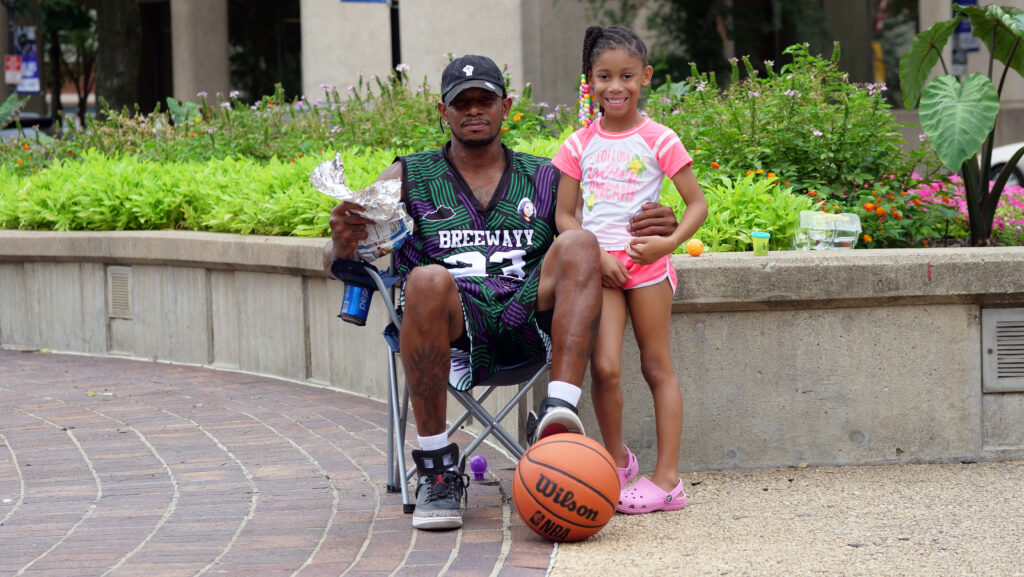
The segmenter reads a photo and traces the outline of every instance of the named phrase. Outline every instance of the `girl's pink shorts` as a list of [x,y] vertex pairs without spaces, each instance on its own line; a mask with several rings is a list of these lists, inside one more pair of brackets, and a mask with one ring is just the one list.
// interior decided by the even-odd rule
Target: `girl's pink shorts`
[[677,286],[677,275],[671,263],[670,256],[666,255],[652,264],[644,265],[634,263],[625,251],[617,251],[613,250],[608,252],[623,264],[631,277],[620,286],[624,290],[654,285],[667,278],[674,294]]

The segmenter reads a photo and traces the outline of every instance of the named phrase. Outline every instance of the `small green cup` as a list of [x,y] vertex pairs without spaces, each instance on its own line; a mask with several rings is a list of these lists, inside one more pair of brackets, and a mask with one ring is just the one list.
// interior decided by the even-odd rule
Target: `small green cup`
[[751,233],[752,238],[753,248],[755,256],[766,256],[768,252],[768,245],[770,237],[770,233],[758,231]]

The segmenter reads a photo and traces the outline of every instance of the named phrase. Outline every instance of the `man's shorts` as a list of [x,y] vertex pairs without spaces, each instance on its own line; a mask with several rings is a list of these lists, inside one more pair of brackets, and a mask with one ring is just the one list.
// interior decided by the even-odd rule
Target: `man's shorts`
[[[514,293],[504,292],[467,293],[463,288],[464,279],[456,279],[465,321],[465,333],[451,347],[451,369],[449,375],[449,385],[458,390],[466,390],[505,369],[513,368],[543,353],[549,361],[552,349],[550,334],[553,311],[536,311],[535,306],[540,267]],[[496,297],[500,300],[484,300]]]
[[659,283],[667,278],[674,294],[677,286],[677,276],[669,255],[664,256],[652,264],[644,265],[634,263],[625,251],[607,251],[624,265],[630,276],[620,287],[625,290],[654,285]]

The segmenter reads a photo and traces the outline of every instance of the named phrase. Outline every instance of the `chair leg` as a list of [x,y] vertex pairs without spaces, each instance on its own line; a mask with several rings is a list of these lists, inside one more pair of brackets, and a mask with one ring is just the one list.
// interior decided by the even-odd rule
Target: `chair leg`
[[403,395],[401,407],[398,400],[399,396],[395,352],[389,352],[388,374],[389,384],[389,413],[390,423],[388,457],[389,469],[387,490],[392,493],[401,491],[404,513],[413,513],[415,506],[410,497],[407,480],[412,474],[406,474],[405,441],[409,399],[407,389]]

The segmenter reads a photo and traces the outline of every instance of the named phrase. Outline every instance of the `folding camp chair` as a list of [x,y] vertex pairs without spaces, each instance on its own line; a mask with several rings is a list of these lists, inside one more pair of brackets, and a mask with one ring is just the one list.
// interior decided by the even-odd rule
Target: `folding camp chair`
[[[390,322],[382,333],[389,347],[388,364],[388,474],[387,489],[389,493],[401,492],[404,513],[412,513],[416,505],[409,491],[409,481],[415,473],[415,467],[407,467],[405,455],[406,430],[409,412],[409,390],[404,386],[400,397],[397,375],[397,357],[399,353],[399,333],[401,321],[395,299],[398,279],[393,266],[385,273],[372,265],[358,261],[336,259],[332,265],[332,272],[337,279],[379,292],[387,308]],[[517,365],[504,368],[491,378],[467,391],[459,391],[449,386],[448,391],[466,410],[448,427],[447,434],[451,437],[471,416],[483,426],[475,439],[461,451],[465,459],[488,437],[492,436],[517,460],[526,452],[515,436],[507,430],[501,423],[530,391],[548,368],[546,355],[541,353]],[[493,414],[482,404],[498,387],[519,386],[514,395]]]

